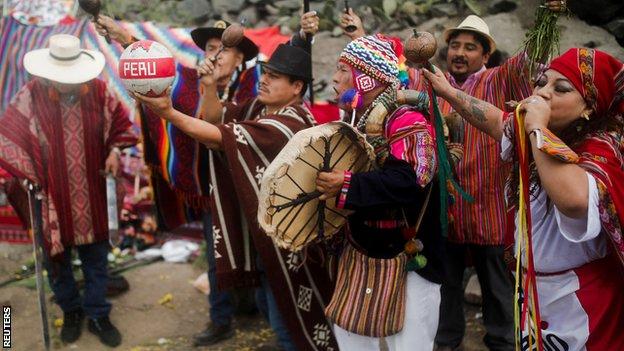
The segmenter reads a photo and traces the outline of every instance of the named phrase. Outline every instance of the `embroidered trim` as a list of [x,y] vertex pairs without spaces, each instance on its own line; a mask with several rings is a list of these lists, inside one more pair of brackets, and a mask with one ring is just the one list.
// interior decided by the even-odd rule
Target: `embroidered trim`
[[365,93],[373,90],[377,85],[375,82],[374,78],[364,74],[361,74],[356,76],[355,80],[355,84],[359,91],[363,92]]
[[539,149],[549,155],[563,162],[568,163],[579,163],[579,158],[578,154],[571,149],[560,139],[548,129],[542,129],[542,145]]
[[595,85],[593,81],[594,71],[594,49],[580,48],[578,52],[578,62],[582,80],[583,88],[585,91],[585,97],[591,108],[595,110],[597,102],[597,91]]
[[387,219],[389,220],[368,220],[364,221],[364,224],[369,227],[379,229],[390,229],[403,228],[408,227],[408,222],[407,224],[405,220],[393,220]]

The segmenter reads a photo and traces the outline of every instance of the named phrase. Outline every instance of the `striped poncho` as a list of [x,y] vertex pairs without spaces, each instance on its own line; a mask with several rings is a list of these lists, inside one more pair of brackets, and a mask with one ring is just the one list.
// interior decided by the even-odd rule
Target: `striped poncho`
[[[462,120],[461,125],[463,130],[458,133],[463,136],[464,156],[457,165],[456,170],[460,186],[475,199],[472,204],[459,196],[455,196],[456,202],[451,208],[452,219],[448,237],[451,242],[484,245],[502,245],[505,239],[506,225],[506,210],[504,186],[511,165],[500,160],[500,146],[497,141]],[[505,102],[512,100],[520,101],[529,96],[532,92],[525,53],[521,53],[504,62],[501,66],[488,69],[483,68],[469,77],[460,87],[448,72],[446,76],[454,87],[478,99],[486,101],[501,109],[506,110]],[[424,80],[416,70],[410,71],[411,89],[424,90]],[[440,98],[438,102],[444,117],[453,111],[450,104]]]
[[[208,150],[195,140],[181,131],[170,123],[162,119],[147,109],[141,107],[141,123],[145,147],[145,161],[151,167],[159,215],[162,224],[168,228],[173,228],[188,221],[186,207],[207,209],[209,192]],[[174,108],[190,116],[195,116],[199,103],[200,96],[199,89],[199,82],[196,70],[179,64],[176,69],[176,77],[172,89],[172,99]],[[228,95],[232,101],[240,101],[255,97],[257,91],[258,71],[257,67],[253,67],[237,74],[229,88]]]

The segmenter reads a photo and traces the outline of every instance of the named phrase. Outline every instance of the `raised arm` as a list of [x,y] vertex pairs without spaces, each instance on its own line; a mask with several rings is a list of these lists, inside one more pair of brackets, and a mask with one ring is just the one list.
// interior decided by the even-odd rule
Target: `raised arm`
[[107,35],[113,40],[117,42],[124,47],[126,47],[137,40],[113,19],[105,15],[100,14],[95,24],[96,29],[99,34],[103,36]]
[[170,87],[165,95],[158,97],[149,97],[134,93],[131,94],[136,100],[143,104],[158,116],[170,122],[180,130],[194,139],[202,143],[207,147],[213,149],[222,149],[222,135],[220,130],[213,124],[201,119],[192,117],[174,109],[172,105],[171,98],[169,94],[171,89]]
[[502,140],[503,130],[503,111],[489,103],[475,98],[458,89],[452,87],[440,69],[436,68],[436,72],[432,73],[425,69],[422,69],[424,76],[431,84],[436,93],[442,98],[449,102],[454,109],[469,123],[498,141]]
[[199,106],[196,117],[210,123],[217,124],[221,123],[221,120],[223,112],[223,105],[218,95],[217,80],[217,74],[215,64],[211,58],[205,58],[199,65],[197,68],[198,74],[201,75],[200,82],[200,99]]

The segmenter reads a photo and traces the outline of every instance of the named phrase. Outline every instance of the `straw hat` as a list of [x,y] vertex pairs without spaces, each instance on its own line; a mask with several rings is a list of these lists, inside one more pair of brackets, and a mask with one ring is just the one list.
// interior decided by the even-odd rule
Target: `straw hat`
[[103,54],[97,51],[87,50],[80,49],[80,39],[74,36],[65,34],[58,34],[50,37],[49,42],[49,48],[30,51],[24,57],[23,63],[26,71],[32,75],[60,83],[67,84],[78,84],[86,82],[95,78],[102,72],[105,64],[105,60]]
[[470,15],[460,23],[458,27],[446,29],[443,34],[443,38],[448,44],[449,38],[453,32],[458,31],[470,31],[482,36],[487,39],[490,45],[490,53],[494,52],[496,48],[496,44],[493,38],[491,37],[488,25],[486,24],[484,20],[479,17],[475,15]]

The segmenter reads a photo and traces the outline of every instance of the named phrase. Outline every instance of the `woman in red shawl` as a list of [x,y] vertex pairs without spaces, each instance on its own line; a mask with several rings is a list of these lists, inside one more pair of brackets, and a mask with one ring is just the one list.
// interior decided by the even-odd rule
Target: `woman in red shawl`
[[[548,68],[536,81],[533,95],[521,103],[520,111],[524,113],[524,126],[529,137],[532,156],[530,166],[530,207],[532,222],[533,258],[535,266],[543,345],[546,349],[563,350],[624,350],[624,280],[621,274],[624,263],[624,242],[621,235],[624,221],[624,71],[622,62],[601,51],[583,48],[575,48],[554,59]],[[514,160],[513,121],[508,114],[487,103],[468,96],[450,86],[443,75],[424,72],[438,94],[449,102],[469,122],[501,142],[503,159]],[[512,172],[509,189],[517,189],[518,172]],[[514,192],[508,192],[511,203],[518,198]],[[527,341],[524,333],[523,349]]]

